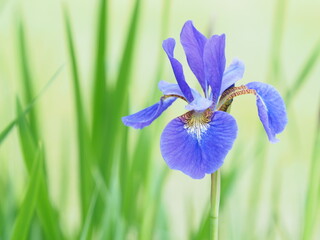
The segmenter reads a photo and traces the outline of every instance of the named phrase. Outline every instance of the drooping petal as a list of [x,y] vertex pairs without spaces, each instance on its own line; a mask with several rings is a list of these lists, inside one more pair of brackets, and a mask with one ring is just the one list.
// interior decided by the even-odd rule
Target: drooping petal
[[[190,126],[188,127],[182,117],[174,119],[167,125],[162,134],[160,145],[162,155],[168,166],[172,169],[179,170],[193,178],[198,179],[203,178],[207,174],[211,174],[221,167],[227,154],[232,147],[232,146],[237,134],[237,127],[235,119],[232,116],[225,112],[216,111],[211,117],[211,121],[204,125]],[[198,130],[194,128],[198,126]]]
[[220,35],[213,35],[207,42],[204,49],[204,56],[203,60],[204,60],[205,76],[206,82],[211,86],[211,92],[212,100],[216,105],[220,92],[222,79],[225,67],[225,61],[226,63],[225,54],[225,35],[224,34]]
[[[159,90],[165,95],[177,95],[183,97],[184,97],[183,93],[182,93],[180,88],[178,84],[170,83],[167,82],[162,80],[162,81],[159,82],[158,85]],[[197,93],[199,92],[192,88],[191,87],[191,91],[194,99],[201,97],[200,93]]]
[[259,82],[251,82],[246,85],[248,88],[256,90],[257,96],[257,102],[256,102],[258,110],[258,114],[270,141],[273,142],[277,142],[276,134],[277,134],[283,131],[287,123],[287,117],[285,104],[282,98],[276,89],[272,86],[268,84]]
[[167,98],[161,98],[161,100],[157,103],[151,106],[131,115],[123,117],[122,118],[123,123],[127,126],[134,127],[132,128],[140,129],[145,127],[149,125],[162,114],[162,112],[166,110],[176,99],[175,97],[171,97]]
[[184,25],[181,32],[180,37],[180,41],[184,49],[187,59],[190,68],[198,80],[204,92],[206,91],[206,87],[204,69],[203,57],[204,47],[206,43],[207,39],[204,35],[199,32],[193,25],[192,21],[187,21]]
[[203,111],[207,109],[211,106],[213,102],[210,100],[201,96],[200,96],[196,98],[184,108],[186,108],[186,110],[191,111],[193,110],[198,111]]
[[185,79],[182,66],[180,62],[176,59],[174,57],[174,53],[175,41],[173,38],[169,38],[165,40],[164,40],[162,45],[164,50],[166,53],[170,61],[175,77],[180,88],[185,98],[190,102],[194,99],[192,95],[191,90]]
[[224,91],[235,83],[239,80],[242,79],[244,72],[245,68],[244,63],[239,60],[235,59],[234,59],[227,69],[225,71],[223,75],[220,93],[219,95],[221,95]]

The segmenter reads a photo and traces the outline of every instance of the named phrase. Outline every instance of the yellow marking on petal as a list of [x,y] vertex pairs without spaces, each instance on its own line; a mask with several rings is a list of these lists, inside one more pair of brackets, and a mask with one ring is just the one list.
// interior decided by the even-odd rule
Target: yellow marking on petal
[[211,109],[208,109],[202,112],[190,111],[186,113],[179,117],[181,121],[185,123],[184,127],[187,131],[188,133],[193,135],[194,136],[199,140],[201,139],[201,135],[209,128],[209,123],[211,119],[213,112]]
[[165,95],[160,98],[165,99],[170,97],[174,97],[179,98],[187,102],[188,102],[187,99],[179,95],[173,94],[168,94],[170,95]]

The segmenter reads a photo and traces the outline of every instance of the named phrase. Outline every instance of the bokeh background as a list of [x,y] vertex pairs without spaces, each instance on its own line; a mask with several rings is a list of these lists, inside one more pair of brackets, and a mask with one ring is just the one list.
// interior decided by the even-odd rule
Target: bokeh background
[[[285,99],[288,111],[289,123],[276,144],[269,143],[258,118],[254,96],[241,96],[233,102],[231,112],[237,120],[239,128],[238,137],[222,168],[222,190],[220,210],[220,239],[305,239],[320,239],[320,142],[319,138],[320,48],[320,2],[313,0],[292,0],[256,1],[252,0],[226,1],[141,0],[41,1],[0,0],[0,226],[0,239],[209,239],[208,220],[210,177],[195,181],[179,172],[168,169],[159,152],[160,133],[168,121],[184,112],[184,104],[178,101],[149,127],[142,130],[129,129],[121,124],[121,117],[137,111],[159,100],[161,95],[157,88],[158,80],[175,81],[171,68],[161,47],[161,41],[172,36],[178,41],[183,22],[190,19],[200,31],[208,35],[225,33],[227,64],[235,57],[246,63],[246,73],[239,84],[257,81],[273,84]],[[191,86],[196,87],[197,81],[187,66],[182,47],[178,44],[175,55],[183,63],[187,80]]]

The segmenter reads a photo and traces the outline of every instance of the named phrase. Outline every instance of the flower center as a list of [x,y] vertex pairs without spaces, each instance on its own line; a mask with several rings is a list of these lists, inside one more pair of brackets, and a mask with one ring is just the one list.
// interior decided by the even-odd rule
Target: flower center
[[185,123],[184,127],[187,131],[187,132],[195,137],[199,140],[200,140],[202,135],[209,127],[209,123],[214,112],[210,109],[206,109],[205,111],[200,112],[194,111],[190,111],[186,113],[179,117],[181,121]]

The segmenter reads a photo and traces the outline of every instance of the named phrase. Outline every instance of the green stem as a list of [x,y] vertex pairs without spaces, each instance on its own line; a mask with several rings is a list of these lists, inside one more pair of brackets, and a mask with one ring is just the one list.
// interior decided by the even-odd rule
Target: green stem
[[218,240],[218,224],[220,197],[220,169],[217,170],[217,171],[211,174],[211,199],[210,218],[210,240]]

